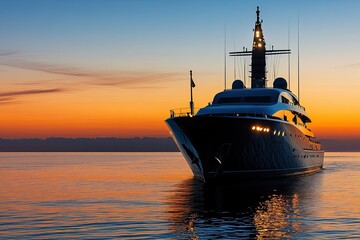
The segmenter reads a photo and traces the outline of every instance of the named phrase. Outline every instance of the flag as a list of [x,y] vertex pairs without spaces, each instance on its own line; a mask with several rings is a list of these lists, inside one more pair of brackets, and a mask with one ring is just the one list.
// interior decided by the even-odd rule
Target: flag
[[194,88],[196,86],[192,78],[191,79],[191,87]]

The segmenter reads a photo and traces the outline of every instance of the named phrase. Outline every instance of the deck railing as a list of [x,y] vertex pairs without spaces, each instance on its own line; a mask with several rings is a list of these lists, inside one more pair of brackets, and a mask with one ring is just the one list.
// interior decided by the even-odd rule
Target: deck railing
[[302,106],[298,104],[295,104],[291,102],[290,102],[287,104],[298,107],[304,110],[305,112],[305,107]]
[[[178,108],[176,109],[171,109],[170,112],[170,116],[171,118],[178,117],[185,117],[192,116],[191,113],[191,109],[189,108]],[[194,113],[193,115],[197,114],[196,113],[199,109],[200,108],[194,108]]]

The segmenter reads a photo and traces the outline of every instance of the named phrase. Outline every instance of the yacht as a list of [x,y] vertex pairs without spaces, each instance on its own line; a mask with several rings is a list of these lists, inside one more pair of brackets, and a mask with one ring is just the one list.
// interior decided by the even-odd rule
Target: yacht
[[165,121],[174,140],[190,167],[195,177],[204,181],[229,177],[250,178],[272,178],[313,173],[321,170],[323,166],[324,153],[319,142],[315,140],[314,134],[307,125],[311,122],[310,118],[294,93],[289,90],[285,79],[280,77],[274,79],[272,87],[267,87],[266,70],[266,56],[277,54],[290,54],[290,50],[267,50],[261,24],[259,7],[256,12],[257,18],[254,30],[254,37],[251,51],[230,52],[230,56],[251,56],[251,87],[247,89],[242,80],[235,80],[232,84],[232,89],[226,89],[216,94],[212,103],[198,110],[195,115],[191,89],[195,86],[190,72],[190,80],[191,98],[189,111],[179,110],[170,110],[170,117]]

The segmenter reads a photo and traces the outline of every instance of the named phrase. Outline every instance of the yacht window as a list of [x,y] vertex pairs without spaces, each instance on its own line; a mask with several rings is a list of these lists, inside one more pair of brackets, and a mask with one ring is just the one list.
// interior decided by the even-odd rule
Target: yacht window
[[292,95],[292,100],[294,104],[295,105],[299,105],[299,103]]
[[289,104],[289,99],[285,98],[287,97],[281,96],[282,100],[282,104],[283,103]]
[[275,102],[273,97],[271,96],[245,96],[243,97],[224,97],[219,99],[218,103],[257,103],[271,103]]
[[292,119],[295,124],[297,124],[297,118],[295,114],[293,118],[294,119]]

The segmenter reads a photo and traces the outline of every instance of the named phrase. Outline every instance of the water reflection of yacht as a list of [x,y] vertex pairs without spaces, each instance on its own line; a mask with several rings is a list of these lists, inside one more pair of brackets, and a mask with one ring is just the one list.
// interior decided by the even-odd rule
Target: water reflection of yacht
[[[314,140],[314,135],[307,125],[311,121],[304,108],[300,105],[298,97],[288,89],[286,80],[282,78],[275,79],[272,89],[266,86],[266,55],[289,54],[291,50],[266,50],[264,38],[258,9],[254,32],[254,38],[251,51],[235,52],[230,53],[231,56],[251,56],[251,88],[246,88],[241,80],[235,80],[232,87],[216,94],[212,103],[201,109],[195,114],[192,98],[190,104],[190,112],[186,114],[171,111],[171,115],[166,122],[178,147],[186,159],[195,177],[204,180],[229,176],[252,177],[256,178],[263,177],[273,177],[295,175],[316,172],[322,168],[324,155],[320,143]],[[191,90],[194,83],[191,78]]]
[[205,185],[198,181],[190,180],[182,182],[178,187],[175,193],[168,198],[169,208],[168,214],[170,221],[170,226],[179,237],[181,239],[227,239],[231,238],[244,239],[273,239],[296,238],[297,234],[301,232],[303,215],[307,213],[300,209],[301,203],[307,196],[307,194],[314,195],[313,189],[317,189],[313,185],[315,176],[310,176],[303,178],[289,178],[288,181],[276,180],[250,181],[247,183],[240,184],[232,182],[219,182]]

